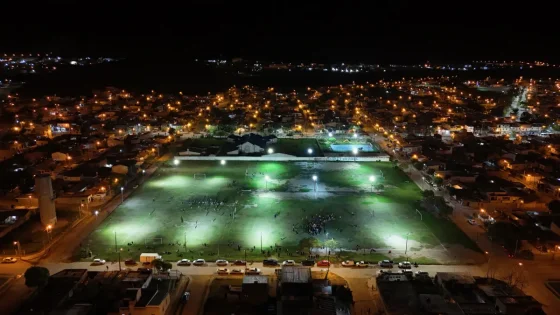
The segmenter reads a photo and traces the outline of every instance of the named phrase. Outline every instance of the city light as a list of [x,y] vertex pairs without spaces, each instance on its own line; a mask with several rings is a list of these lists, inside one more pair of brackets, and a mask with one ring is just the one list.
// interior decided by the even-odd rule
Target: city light
[[307,153],[310,154],[314,153],[313,152],[313,151],[310,147],[308,150],[307,148]]
[[220,163],[221,165],[225,165],[226,164],[226,160],[221,160]]
[[274,150],[271,148],[270,147],[267,151],[269,155],[270,154],[274,153]]
[[175,164],[173,165],[179,165],[180,163],[181,162],[177,159],[174,159],[173,163]]

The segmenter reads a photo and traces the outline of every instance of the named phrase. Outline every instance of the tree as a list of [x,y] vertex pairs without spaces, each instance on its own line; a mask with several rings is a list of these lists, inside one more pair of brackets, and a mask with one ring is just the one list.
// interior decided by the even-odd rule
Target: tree
[[434,179],[434,183],[439,186],[443,184],[443,179],[440,177],[435,177]]
[[382,184],[377,184],[376,186],[375,184],[375,189],[378,190],[382,190],[384,189],[384,185]]
[[435,195],[433,191],[431,190],[424,190],[422,193],[423,197],[426,199],[433,198]]
[[307,249],[311,252],[312,248],[315,248],[320,246],[320,241],[313,237],[309,237],[307,238],[301,239],[299,243],[299,246],[302,250]]
[[560,200],[551,200],[553,201],[549,202],[547,206],[550,212],[554,214],[560,214]]
[[176,132],[175,128],[169,128],[168,133],[170,135],[174,135]]
[[155,259],[152,263],[155,269],[160,270],[158,271],[168,270],[172,268],[172,264],[161,259]]
[[339,244],[338,241],[334,240],[335,239],[330,239],[325,242],[325,245],[330,252],[330,249],[332,249],[334,250],[338,245]]
[[34,287],[43,288],[47,285],[50,274],[48,269],[43,267],[37,266],[32,266],[27,269],[24,275],[25,279],[25,285],[28,287]]

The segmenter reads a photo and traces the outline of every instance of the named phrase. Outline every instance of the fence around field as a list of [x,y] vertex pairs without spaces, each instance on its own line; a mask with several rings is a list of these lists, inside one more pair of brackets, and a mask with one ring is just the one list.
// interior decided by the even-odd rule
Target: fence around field
[[303,161],[326,162],[389,162],[389,156],[385,154],[381,154],[374,156],[361,157],[359,156],[338,156],[316,157],[300,157],[278,154],[269,154],[271,155],[255,156],[175,156],[174,158],[178,160],[205,161],[205,160],[212,161],[226,160],[227,161],[271,161],[282,162]]

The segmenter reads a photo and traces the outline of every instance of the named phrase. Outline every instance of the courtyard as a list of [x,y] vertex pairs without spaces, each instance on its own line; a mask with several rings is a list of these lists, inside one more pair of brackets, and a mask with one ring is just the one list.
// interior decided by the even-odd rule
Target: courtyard
[[423,263],[442,263],[465,262],[480,254],[476,245],[451,222],[417,209],[421,194],[418,188],[401,170],[386,162],[291,162],[189,161],[181,161],[161,167],[155,175],[128,198],[89,237],[75,257],[85,259],[83,253],[91,251],[93,256],[115,261],[120,250],[122,259],[138,259],[141,252],[158,252],[167,260],[204,258],[210,261],[218,258],[258,260],[269,257],[302,260],[311,252],[319,257],[330,256],[331,260],[351,259],[373,261],[390,258],[397,260],[409,259]]

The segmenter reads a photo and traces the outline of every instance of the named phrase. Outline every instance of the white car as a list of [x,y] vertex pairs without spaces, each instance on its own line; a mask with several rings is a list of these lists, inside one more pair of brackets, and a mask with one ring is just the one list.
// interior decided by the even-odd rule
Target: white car
[[226,266],[230,263],[226,260],[216,260],[216,262],[215,262],[217,266]]
[[355,263],[356,267],[362,268],[366,268],[370,265],[366,262],[362,261],[358,262]]
[[247,268],[245,272],[246,274],[251,275],[259,275],[261,272],[262,271],[258,268]]
[[197,266],[201,266],[206,264],[206,261],[203,259],[197,259],[193,261],[193,265]]
[[389,260],[383,260],[378,263],[380,267],[385,268],[393,268],[393,263]]
[[218,268],[217,270],[217,274],[221,275],[225,275],[229,274],[229,270],[226,268]]
[[351,267],[355,266],[355,262],[351,260],[346,260],[348,261],[343,261],[342,264],[343,267]]
[[468,222],[468,223],[472,225],[476,225],[476,221],[474,219],[470,219],[466,221]]
[[107,262],[105,260],[101,259],[94,259],[92,264],[95,265],[103,265]]
[[3,263],[14,263],[18,261],[17,258],[11,257],[7,257],[3,259],[2,262]]
[[188,259],[182,259],[177,262],[178,267],[179,266],[189,266],[191,265],[191,261]]
[[284,261],[283,261],[282,265],[285,266],[295,266],[296,264],[294,260],[286,260]]
[[402,262],[401,261],[398,265],[399,268],[404,269],[410,269],[412,268],[412,264],[410,262],[406,261]]
[[232,275],[243,275],[243,270],[241,269],[232,269],[230,273]]

